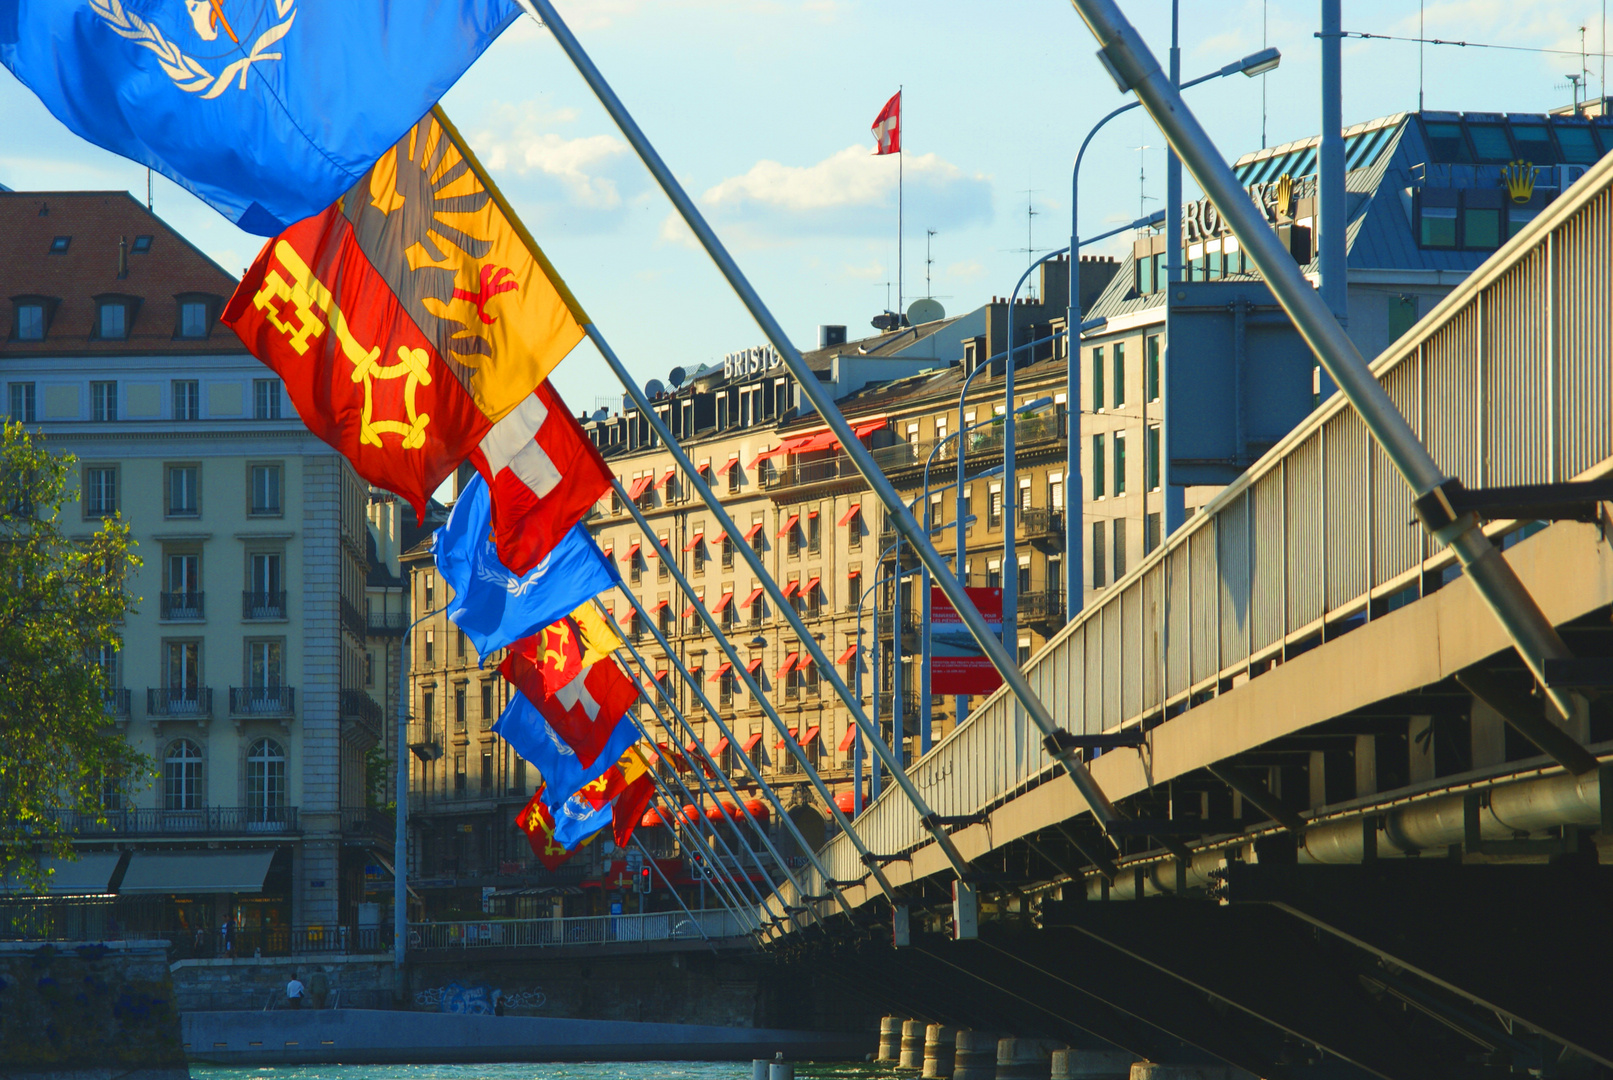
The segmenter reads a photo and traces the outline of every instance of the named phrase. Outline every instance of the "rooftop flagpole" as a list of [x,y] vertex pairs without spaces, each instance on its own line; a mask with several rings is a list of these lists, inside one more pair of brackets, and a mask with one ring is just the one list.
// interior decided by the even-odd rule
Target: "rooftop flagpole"
[[[546,25],[739,297],[792,373],[801,392],[812,404],[888,512],[896,529],[913,547],[1006,684],[1043,733],[1046,752],[1063,765],[1083,801],[1104,828],[1121,815],[1093,779],[1079,756],[1074,737],[1057,725],[1045,704],[1038,698],[1010,652],[992,632],[952,572],[859,439],[719,239],[554,8],[552,0],[518,0]],[[961,878],[969,869],[938,814],[930,810],[908,775],[873,730],[871,743],[919,814],[920,821]],[[800,635],[802,648],[809,650],[867,734],[869,720],[838,674],[778,594],[777,584],[758,566],[753,565]],[[642,393],[621,369],[629,393],[664,440],[667,434]],[[731,529],[732,522],[718,505],[712,511]]]

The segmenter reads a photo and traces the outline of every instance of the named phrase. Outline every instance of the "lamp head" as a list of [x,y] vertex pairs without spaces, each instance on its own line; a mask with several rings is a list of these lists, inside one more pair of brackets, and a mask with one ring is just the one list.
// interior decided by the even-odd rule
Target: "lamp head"
[[1245,57],[1238,65],[1238,70],[1250,78],[1275,70],[1281,62],[1280,50],[1275,47],[1269,47]]

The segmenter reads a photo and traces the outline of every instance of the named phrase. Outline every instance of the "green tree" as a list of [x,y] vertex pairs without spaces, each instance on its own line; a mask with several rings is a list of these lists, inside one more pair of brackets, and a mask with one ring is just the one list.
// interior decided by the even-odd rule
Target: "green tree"
[[120,647],[120,624],[135,599],[125,591],[129,571],[138,565],[127,525],[117,516],[105,519],[90,538],[74,538],[65,533],[62,507],[76,496],[76,458],[47,451],[42,437],[8,421],[0,435],[0,881],[9,878],[31,889],[44,885],[40,856],[72,857],[71,827],[64,829],[62,810],[103,818],[108,801],[148,782],[152,763],[127,743],[105,705],[109,688],[98,659],[103,649]]

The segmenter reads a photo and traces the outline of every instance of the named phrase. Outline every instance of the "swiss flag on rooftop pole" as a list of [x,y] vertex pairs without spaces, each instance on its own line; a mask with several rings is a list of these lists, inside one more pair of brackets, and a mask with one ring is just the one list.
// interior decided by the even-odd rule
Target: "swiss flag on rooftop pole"
[[901,152],[901,90],[890,98],[879,113],[871,128],[877,142],[876,155],[882,155]]

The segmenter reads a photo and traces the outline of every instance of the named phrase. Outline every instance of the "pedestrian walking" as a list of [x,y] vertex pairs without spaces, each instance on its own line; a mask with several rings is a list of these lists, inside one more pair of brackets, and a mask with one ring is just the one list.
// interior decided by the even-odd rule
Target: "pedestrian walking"
[[294,971],[286,987],[287,1007],[291,1009],[301,1009],[306,992],[306,987],[299,979]]

